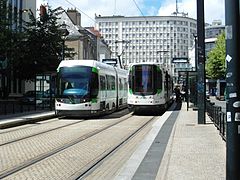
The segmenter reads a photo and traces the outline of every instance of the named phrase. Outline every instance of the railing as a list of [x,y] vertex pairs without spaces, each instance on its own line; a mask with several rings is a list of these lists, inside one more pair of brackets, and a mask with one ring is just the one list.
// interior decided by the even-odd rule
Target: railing
[[52,106],[48,105],[40,104],[42,105],[29,104],[25,104],[20,102],[16,100],[0,100],[0,115],[6,115],[20,113],[28,112],[32,111],[36,111],[41,110],[48,109],[52,110]]
[[219,131],[221,136],[222,136],[223,140],[227,141],[226,140],[226,113],[225,113],[221,111],[221,107],[220,106],[216,106],[215,103],[213,103],[208,100],[207,99],[206,106],[206,110],[208,115],[216,127]]

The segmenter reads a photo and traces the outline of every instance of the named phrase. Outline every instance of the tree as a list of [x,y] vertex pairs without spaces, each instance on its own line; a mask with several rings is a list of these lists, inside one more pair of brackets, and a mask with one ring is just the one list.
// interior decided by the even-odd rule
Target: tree
[[11,25],[9,19],[10,18],[6,15],[11,14],[7,12],[9,11],[7,4],[7,0],[1,0],[0,3],[0,60],[3,61],[6,59],[7,55],[10,51],[11,43],[12,31],[10,27]]
[[[52,72],[56,71],[57,66],[61,60],[62,55],[63,41],[62,37],[63,33],[61,29],[62,25],[57,23],[58,15],[64,11],[57,9],[52,10],[49,6],[46,14],[44,14],[44,19],[41,13],[41,18],[36,19],[31,11],[29,13],[29,17],[30,21],[25,23],[25,25],[23,33],[19,39],[15,41],[15,50],[19,52],[14,54],[18,56],[13,58],[15,59],[13,64],[15,68],[16,72],[20,78],[28,80],[34,79],[36,74],[41,74],[45,72]],[[67,57],[71,57],[74,55],[69,48],[65,47],[66,51],[65,56]]]
[[210,51],[207,58],[206,69],[206,74],[208,78],[213,79],[223,79],[225,78],[226,70],[225,59],[226,55],[226,51],[225,46],[226,48],[225,41],[225,34],[223,33],[219,35],[217,39],[215,48],[212,49],[212,51]]

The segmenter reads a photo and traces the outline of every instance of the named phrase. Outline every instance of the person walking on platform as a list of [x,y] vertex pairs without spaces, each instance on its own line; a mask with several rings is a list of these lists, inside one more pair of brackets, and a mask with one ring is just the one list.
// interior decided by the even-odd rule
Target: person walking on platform
[[176,96],[176,102],[180,102],[181,100],[181,95],[180,88],[179,87],[175,87],[174,91]]

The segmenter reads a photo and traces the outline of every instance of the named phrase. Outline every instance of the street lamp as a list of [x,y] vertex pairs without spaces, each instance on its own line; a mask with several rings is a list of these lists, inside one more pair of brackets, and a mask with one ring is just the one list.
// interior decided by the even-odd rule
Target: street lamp
[[63,20],[63,24],[61,25],[62,39],[63,40],[62,43],[62,56],[61,60],[64,60],[65,58],[65,42],[66,38],[69,33],[68,29],[67,31],[67,26]]
[[116,45],[118,43],[125,43],[125,45],[123,49],[122,47],[122,51],[119,55],[119,52],[117,55],[120,65],[121,69],[122,68],[121,59],[120,58],[124,52],[124,51],[127,47],[127,45],[132,41],[128,40],[130,41],[124,40],[117,40],[115,41]]

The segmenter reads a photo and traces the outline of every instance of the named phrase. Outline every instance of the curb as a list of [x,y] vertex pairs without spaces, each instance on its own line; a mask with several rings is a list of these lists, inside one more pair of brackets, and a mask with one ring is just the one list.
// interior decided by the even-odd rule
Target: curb
[[4,129],[17,126],[20,125],[28,124],[33,123],[40,121],[46,120],[52,118],[56,117],[56,115],[54,114],[47,114],[49,115],[44,115],[36,117],[31,117],[21,118],[10,120],[9,120],[5,122],[4,121],[0,122],[0,129]]

